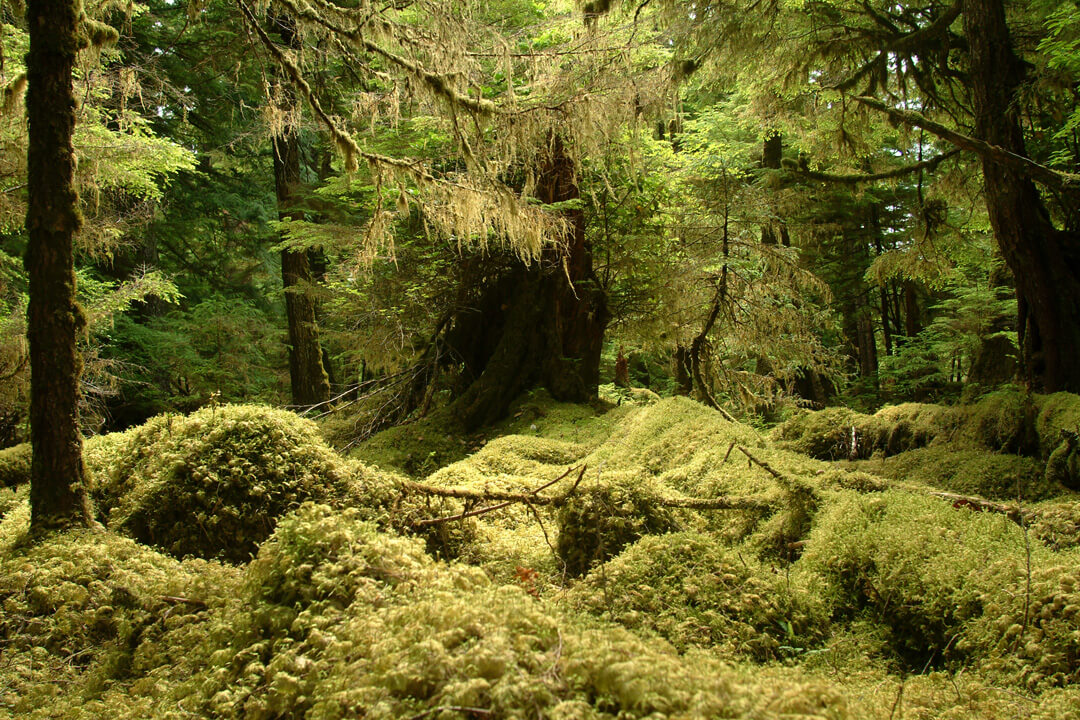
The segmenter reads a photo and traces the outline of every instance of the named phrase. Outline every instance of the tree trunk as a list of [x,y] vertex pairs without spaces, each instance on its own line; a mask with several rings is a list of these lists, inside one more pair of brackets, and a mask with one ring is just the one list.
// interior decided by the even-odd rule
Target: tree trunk
[[31,373],[30,423],[33,452],[31,474],[31,527],[36,530],[90,525],[91,518],[87,496],[78,417],[82,363],[76,342],[85,327],[85,317],[77,303],[73,258],[73,241],[82,224],[74,182],[75,158],[72,140],[76,109],[71,73],[78,47],[79,3],[72,0],[29,0],[27,14],[31,48],[27,56],[27,113],[29,126],[27,231],[30,238],[24,264],[29,276],[28,333]]
[[[1027,176],[984,157],[983,164],[985,196],[990,219],[1000,250],[1015,278],[1021,310],[1020,329],[1026,338],[1027,368],[1037,386],[1048,392],[1063,390],[1080,392],[1080,295],[1080,234],[1056,230],[1034,182]],[[963,21],[970,54],[969,77],[977,138],[1017,155],[1027,157],[1021,124],[1014,102],[1024,78],[1024,65],[1014,52],[1002,0],[963,0]]]
[[[289,344],[291,397],[294,405],[308,406],[327,401],[330,396],[329,379],[324,366],[316,313],[316,303],[310,292],[312,275],[309,258],[306,251],[283,250],[281,254],[282,279],[285,297]],[[295,207],[301,180],[300,141],[298,130],[286,129],[283,134],[275,135],[272,140],[274,160],[275,189],[279,219],[304,220],[304,213]],[[286,46],[295,48],[297,44],[295,24],[291,17],[275,16],[271,19]],[[290,102],[296,102],[292,89],[286,89],[286,96]]]
[[[328,400],[330,396],[329,380],[323,365],[316,313],[316,303],[310,292],[312,275],[307,252],[283,250],[281,254],[282,279],[284,287],[289,340],[290,373],[292,402],[297,405],[313,405]],[[273,137],[275,187],[280,219],[302,219],[303,214],[292,207],[300,181],[299,136],[293,133]]]
[[[518,394],[536,385],[544,386],[556,400],[582,403],[596,397],[603,333],[610,318],[605,296],[593,273],[591,246],[586,240],[584,214],[579,208],[566,213],[569,229],[562,241],[545,251],[540,261],[528,267],[515,261],[481,286],[470,311],[458,312],[445,339],[450,356],[460,358],[467,386],[454,401],[450,412],[470,431],[500,419]],[[544,203],[564,202],[580,197],[571,159],[566,155],[561,140],[554,140],[551,157],[540,172],[536,196]]]

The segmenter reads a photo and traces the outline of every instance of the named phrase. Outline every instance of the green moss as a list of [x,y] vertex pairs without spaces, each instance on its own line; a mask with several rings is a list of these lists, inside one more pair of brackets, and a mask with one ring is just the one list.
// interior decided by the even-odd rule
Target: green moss
[[465,434],[463,430],[453,422],[448,413],[440,411],[415,422],[389,428],[378,433],[357,446],[350,456],[375,467],[400,472],[415,478],[421,478],[432,473],[445,466],[463,459],[471,452],[476,450],[482,439],[478,436]]
[[29,481],[31,472],[32,450],[30,443],[23,443],[0,451],[0,487],[12,487]]
[[1029,522],[1032,534],[1042,542],[1054,550],[1066,550],[1080,547],[1080,504],[1073,495],[1073,500],[1059,500],[1042,503],[1034,507],[1034,513]]
[[983,396],[976,403],[955,408],[953,421],[955,428],[951,441],[955,444],[971,446],[1006,453],[1032,454],[1037,450],[1038,442],[1035,423],[1036,408],[1033,398],[1025,393],[1014,391],[996,391]]
[[1076,431],[1062,430],[1060,443],[1050,455],[1045,465],[1045,479],[1048,484],[1055,486],[1059,486],[1072,490],[1080,490],[1080,434]]
[[570,592],[570,604],[634,630],[653,630],[682,650],[694,646],[718,648],[723,652],[765,660],[796,654],[821,642],[828,630],[828,618],[823,604],[804,586],[805,578],[794,579],[732,549],[710,536],[690,531],[642,538],[612,560],[595,569]]
[[931,445],[947,445],[955,449],[983,449],[1006,453],[1034,454],[1038,444],[1035,419],[1036,402],[1023,392],[1001,391],[987,394],[972,404],[953,406],[913,403],[885,407],[873,415],[867,415],[845,408],[828,408],[821,411],[803,413],[774,428],[773,437],[784,448],[825,460],[848,459],[865,459],[877,454],[889,456]]
[[774,429],[772,436],[782,448],[824,460],[846,459],[856,457],[869,457],[877,447],[880,429],[873,416],[865,415],[848,408],[836,407],[817,411],[808,411],[797,415]]
[[[608,718],[708,717],[787,718],[806,712],[839,720],[851,716],[841,692],[819,679],[774,677],[765,683],[704,653],[683,658],[666,644],[644,640],[621,628],[550,609],[519,588],[495,585],[476,569],[434,563],[416,542],[385,534],[353,513],[338,513],[325,506],[306,505],[283,521],[245,572],[244,588],[235,602],[208,607],[205,620],[188,625],[185,646],[190,656],[177,665],[146,669],[105,687],[90,701],[69,690],[32,717],[111,716],[119,720],[173,717],[178,707],[191,716],[229,718],[347,718],[458,717],[469,713],[448,708],[481,708],[493,717]],[[167,631],[161,643],[179,640],[183,627]]]
[[578,489],[578,495],[559,510],[557,519],[559,532],[555,549],[568,574],[575,577],[582,575],[592,567],[621,552],[624,547],[646,535],[672,532],[680,528],[675,515],[660,504],[661,495],[657,487],[644,478],[634,480],[615,480]]
[[[4,638],[4,662],[0,669],[0,717],[5,706],[17,716],[67,703],[72,708],[97,699],[107,687],[162,665],[182,662],[187,650],[178,638],[198,626],[239,587],[239,572],[220,564],[196,560],[180,562],[110,532],[74,531],[52,535],[37,543],[26,542],[30,510],[25,502],[18,511],[7,513],[0,525],[0,637]],[[160,643],[166,634],[172,634],[173,642]]]
[[1036,425],[1041,457],[1047,458],[1062,442],[1062,431],[1080,432],[1080,395],[1071,393],[1061,392],[1039,398]]
[[[1017,579],[1029,556],[1022,529],[1004,517],[957,508],[938,499],[900,491],[890,491],[869,497],[843,492],[819,514],[798,568],[820,575],[826,582],[825,599],[831,604],[837,617],[864,616],[889,630],[890,644],[899,657],[912,669],[941,664],[970,652],[978,643],[964,642],[990,596],[1023,594]],[[1036,572],[1051,572],[1056,558],[1037,543],[1031,546],[1030,559]]]
[[1042,463],[1035,459],[1022,456],[989,452],[985,450],[953,450],[935,445],[930,447],[913,450],[889,457],[858,462],[855,467],[892,480],[920,483],[935,489],[969,495],[979,495],[990,499],[1035,501],[1054,496],[1061,491],[1055,483],[1045,481]]
[[321,441],[313,424],[290,413],[262,406],[225,406],[203,409],[189,416],[163,415],[119,436],[102,438],[87,454],[95,479],[92,496],[108,526],[146,543],[156,545],[177,556],[221,557],[235,562],[245,562],[272,530],[281,515],[307,498],[343,503],[349,498],[376,513],[376,506],[389,502],[393,481],[358,464],[345,463]]
[[1066,564],[1036,566],[1029,575],[1024,567],[1014,562],[1001,561],[989,569],[984,580],[985,589],[979,598],[984,611],[967,626],[960,641],[960,649],[973,653],[982,658],[982,665],[985,670],[1033,690],[1041,686],[1069,686],[1080,681],[1080,577],[1076,564],[1079,557],[1074,554]]

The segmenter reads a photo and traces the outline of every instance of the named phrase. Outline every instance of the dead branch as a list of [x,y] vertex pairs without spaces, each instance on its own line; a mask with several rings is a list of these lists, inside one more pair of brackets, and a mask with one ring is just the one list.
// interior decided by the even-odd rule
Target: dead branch
[[414,527],[426,527],[485,514],[504,508],[517,502],[524,502],[532,506],[536,504],[547,505],[561,505],[575,492],[587,469],[587,465],[581,465],[577,480],[569,490],[560,497],[547,497],[538,495],[541,491],[550,487],[569,476],[575,468],[570,468],[560,476],[526,493],[519,494],[491,492],[478,493],[458,488],[439,488],[418,483],[410,483],[405,487],[416,492],[446,497],[494,500],[503,500],[503,502],[450,516],[422,520],[413,524]]
[[703,510],[766,510],[775,508],[775,502],[761,497],[736,497],[722,496],[715,498],[675,498],[659,500],[658,504],[664,507]]
[[1023,517],[1033,513],[1023,513],[1020,507],[991,501],[975,496],[968,496],[939,491],[928,491],[930,495],[944,499],[951,502],[955,508],[968,507],[981,511],[1003,514],[1014,522],[1020,523]]
[[790,491],[812,492],[812,488],[804,482],[794,477],[781,472],[773,468],[765,462],[759,459],[752,454],[744,447],[739,444],[738,448],[750,461],[763,469],[780,482],[780,484]]

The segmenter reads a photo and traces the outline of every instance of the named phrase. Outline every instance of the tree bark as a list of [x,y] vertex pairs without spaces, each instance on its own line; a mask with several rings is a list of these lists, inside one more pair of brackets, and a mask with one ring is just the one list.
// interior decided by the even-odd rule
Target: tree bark
[[[469,310],[458,312],[445,339],[450,356],[460,359],[467,385],[451,405],[451,413],[470,431],[500,419],[520,392],[538,385],[546,388],[557,401],[584,402],[596,397],[603,335],[610,317],[605,295],[593,272],[591,245],[586,240],[583,210],[567,210],[568,232],[529,267],[514,261],[483,284]],[[553,140],[551,155],[539,174],[536,197],[548,204],[580,198],[572,162],[559,139]]]
[[[320,344],[316,303],[310,292],[313,280],[309,257],[306,251],[283,250],[281,254],[282,278],[285,298],[289,345],[291,397],[294,405],[309,406],[327,401],[330,396],[329,378],[323,363],[323,352]],[[297,131],[289,129],[272,138],[274,161],[275,192],[280,219],[303,220],[303,212],[295,208],[301,180],[300,139]],[[296,46],[295,25],[291,18],[276,15],[273,20],[284,43],[291,48]],[[287,91],[287,96],[295,102],[292,91]]]
[[[327,401],[330,396],[329,380],[323,364],[316,313],[316,302],[309,292],[313,281],[308,254],[304,251],[283,250],[281,254],[282,279],[284,288],[289,339],[290,374],[292,402],[297,405],[312,405]],[[300,157],[299,136],[293,133],[273,137],[275,187],[280,219],[302,219],[303,213],[292,207],[296,199],[296,192],[300,182]]]
[[[1080,393],[1080,294],[1080,233],[1056,230],[1040,194],[1030,175],[1016,166],[1003,164],[983,155],[984,188],[988,212],[1000,250],[1014,276],[1021,308],[1021,332],[1026,338],[1027,367],[1036,385],[1048,392],[1064,390]],[[1014,103],[1024,78],[1024,64],[1014,52],[1002,0],[963,0],[963,22],[970,53],[969,73],[976,137],[1015,156],[1027,158],[1021,123]]]
[[26,224],[29,240],[25,263],[29,278],[28,335],[31,370],[30,424],[33,452],[31,472],[31,528],[38,530],[90,525],[91,517],[86,491],[81,438],[78,420],[82,363],[76,341],[85,328],[85,316],[77,303],[72,244],[83,223],[74,178],[76,163],[72,138],[77,114],[71,73],[77,52],[84,43],[79,36],[80,3],[70,0],[29,0],[27,7],[30,47],[27,57],[28,175],[28,205]]

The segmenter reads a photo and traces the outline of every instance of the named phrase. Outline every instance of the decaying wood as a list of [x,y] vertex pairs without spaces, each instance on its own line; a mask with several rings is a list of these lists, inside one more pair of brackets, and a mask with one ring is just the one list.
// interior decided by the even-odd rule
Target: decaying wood
[[929,491],[930,495],[950,501],[955,508],[968,507],[981,511],[992,512],[1006,515],[1012,521],[1020,523],[1024,516],[1028,516],[1033,514],[1023,512],[1019,506],[1000,503],[991,501],[975,496],[968,496],[938,491]]

